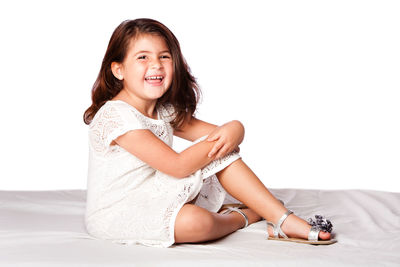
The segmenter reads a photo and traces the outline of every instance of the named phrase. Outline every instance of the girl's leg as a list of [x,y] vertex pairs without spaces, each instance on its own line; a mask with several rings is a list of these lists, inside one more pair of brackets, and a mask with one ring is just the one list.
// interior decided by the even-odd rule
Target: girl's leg
[[[248,166],[240,159],[234,162],[217,174],[217,176],[221,184],[227,192],[237,199],[245,204],[251,209],[264,218],[269,221],[276,223],[287,210],[270,192]],[[281,228],[289,237],[294,237],[307,239],[311,227],[307,222],[292,214],[286,219]],[[320,232],[319,237],[322,239],[330,239],[330,233],[324,232]],[[272,229],[269,229],[269,232],[272,236]]]
[[[217,239],[227,235],[243,227],[245,222],[243,216],[235,212],[228,214],[221,214],[210,212],[208,210],[192,204],[185,204],[178,213],[175,223],[175,243],[191,243],[208,241]],[[260,220],[262,218],[256,213],[248,208],[243,210],[249,218],[249,224]]]

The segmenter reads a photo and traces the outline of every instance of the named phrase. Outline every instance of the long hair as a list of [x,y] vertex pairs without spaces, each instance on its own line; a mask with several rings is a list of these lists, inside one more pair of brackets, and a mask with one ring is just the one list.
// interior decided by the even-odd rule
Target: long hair
[[123,88],[123,82],[115,77],[111,70],[111,66],[112,62],[122,63],[127,55],[129,42],[141,34],[154,34],[162,37],[165,41],[170,51],[172,57],[174,73],[170,87],[162,97],[157,100],[157,107],[160,105],[173,105],[175,112],[175,117],[171,124],[177,131],[186,122],[189,120],[196,110],[200,95],[200,89],[195,79],[190,72],[190,70],[182,54],[178,40],[174,35],[166,26],[159,22],[151,19],[145,19],[127,20],[121,23],[114,31],[109,42],[98,76],[92,88],[92,104],[84,113],[83,117],[85,124],[90,124],[98,110],[109,100],[116,96]]

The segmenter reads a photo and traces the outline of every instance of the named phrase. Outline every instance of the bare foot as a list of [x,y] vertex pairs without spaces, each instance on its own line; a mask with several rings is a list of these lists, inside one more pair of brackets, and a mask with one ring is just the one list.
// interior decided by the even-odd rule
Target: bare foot
[[[287,217],[287,218],[283,223],[281,226],[282,231],[289,237],[296,238],[308,239],[308,234],[311,228],[311,225],[310,225],[304,220],[300,218],[293,214],[292,214]],[[320,231],[319,235],[319,239],[324,240],[329,240],[331,237],[331,233],[327,232]],[[268,232],[270,236],[274,236],[273,234],[273,230],[271,226],[268,226]]]

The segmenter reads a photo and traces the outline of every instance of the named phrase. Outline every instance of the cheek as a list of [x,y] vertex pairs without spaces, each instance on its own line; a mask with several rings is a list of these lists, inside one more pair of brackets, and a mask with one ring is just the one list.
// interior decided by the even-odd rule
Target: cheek
[[173,65],[171,64],[170,63],[168,67],[168,71],[169,73],[170,79],[173,79],[174,71]]

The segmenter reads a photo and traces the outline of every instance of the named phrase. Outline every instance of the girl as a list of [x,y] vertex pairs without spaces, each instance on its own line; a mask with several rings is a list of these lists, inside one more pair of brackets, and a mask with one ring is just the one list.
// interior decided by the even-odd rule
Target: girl
[[[319,217],[313,226],[291,213],[276,199],[242,160],[238,153],[238,148],[244,137],[244,126],[238,121],[232,121],[219,127],[193,117],[199,95],[199,88],[182,55],[178,41],[171,31],[161,23],[150,19],[138,19],[124,22],[117,27],[111,38],[97,79],[92,90],[92,104],[84,114],[84,122],[89,125],[89,145],[90,149],[87,196],[86,225],[88,232],[95,237],[119,243],[139,243],[151,246],[168,247],[175,243],[200,242],[217,239],[264,218],[268,221],[266,232],[269,239],[286,240],[316,244],[329,244],[334,242],[330,235],[331,225],[329,221]],[[171,148],[173,134],[196,143],[179,154]],[[230,202],[239,200],[246,205],[230,205],[218,212],[230,198]]]

